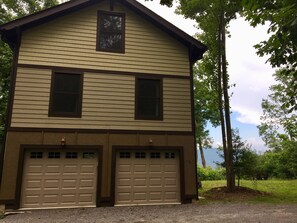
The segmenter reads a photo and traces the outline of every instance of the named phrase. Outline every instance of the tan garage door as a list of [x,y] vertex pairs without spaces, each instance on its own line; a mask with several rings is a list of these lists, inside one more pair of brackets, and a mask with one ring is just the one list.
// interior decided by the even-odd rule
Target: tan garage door
[[117,153],[116,168],[115,195],[115,204],[118,205],[145,204],[159,204],[180,203],[180,176],[179,157],[177,152],[171,151],[166,152],[146,151],[123,151]]
[[21,198],[20,208],[39,208],[62,207],[70,207],[95,206],[96,202],[97,173],[98,155],[96,151],[75,151],[28,150],[25,155],[23,174]]

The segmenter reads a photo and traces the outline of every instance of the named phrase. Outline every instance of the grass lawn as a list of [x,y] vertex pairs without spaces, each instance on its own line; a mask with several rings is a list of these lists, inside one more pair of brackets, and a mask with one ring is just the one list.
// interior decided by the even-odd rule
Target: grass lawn
[[199,196],[206,198],[204,199],[200,199],[201,203],[212,201],[220,201],[224,202],[233,201],[259,203],[297,203],[297,180],[261,180],[256,181],[246,180],[242,180],[240,186],[245,187],[252,189],[252,190],[241,191],[233,193],[219,193],[220,189],[215,190],[214,188],[222,187],[226,186],[226,181],[222,180],[217,181],[202,181],[202,187],[204,188],[199,189]]

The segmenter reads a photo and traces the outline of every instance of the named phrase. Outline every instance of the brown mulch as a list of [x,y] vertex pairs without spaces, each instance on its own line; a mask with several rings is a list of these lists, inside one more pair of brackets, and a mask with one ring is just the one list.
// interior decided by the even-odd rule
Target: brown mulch
[[236,190],[233,192],[227,192],[227,187],[216,187],[204,192],[203,197],[207,198],[211,200],[246,200],[246,199],[255,197],[260,196],[268,196],[272,194],[260,191],[245,187],[236,187]]

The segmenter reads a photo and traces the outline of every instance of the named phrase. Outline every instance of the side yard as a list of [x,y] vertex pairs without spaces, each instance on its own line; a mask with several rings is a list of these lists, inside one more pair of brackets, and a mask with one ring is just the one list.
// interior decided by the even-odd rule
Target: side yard
[[[223,193],[221,186],[222,187],[226,186],[226,180],[219,180],[217,181],[202,181],[202,187],[199,191],[199,196],[202,198],[200,203],[204,203],[210,201],[237,201],[257,203],[287,204],[297,204],[297,180],[254,180],[256,181],[248,180],[242,180],[240,186],[248,188],[252,190],[242,190],[237,192],[233,194]],[[216,189],[212,188],[218,188]]]

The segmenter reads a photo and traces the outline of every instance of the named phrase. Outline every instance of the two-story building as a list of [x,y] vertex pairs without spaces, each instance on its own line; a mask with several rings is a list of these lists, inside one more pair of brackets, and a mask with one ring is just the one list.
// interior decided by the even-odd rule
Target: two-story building
[[68,2],[5,24],[0,27],[2,39],[8,43],[14,52],[5,146],[1,154],[1,183],[0,202],[11,208],[30,208],[75,207],[150,204],[188,203],[197,197],[197,188],[195,132],[193,104],[193,75],[192,66],[206,52],[206,46],[182,31],[134,0],[73,0]]

